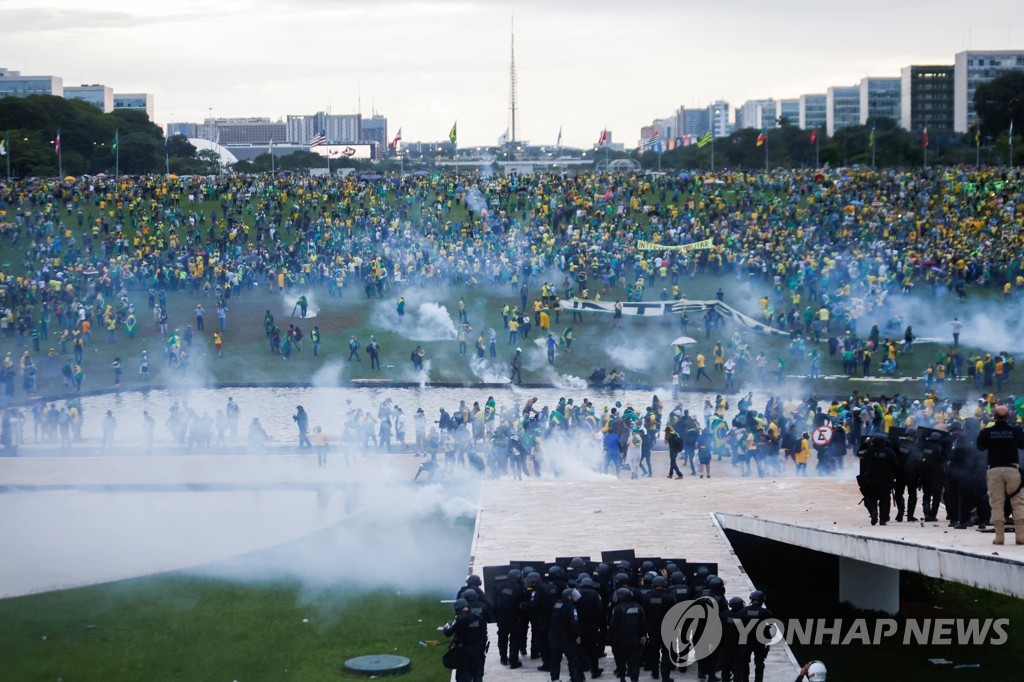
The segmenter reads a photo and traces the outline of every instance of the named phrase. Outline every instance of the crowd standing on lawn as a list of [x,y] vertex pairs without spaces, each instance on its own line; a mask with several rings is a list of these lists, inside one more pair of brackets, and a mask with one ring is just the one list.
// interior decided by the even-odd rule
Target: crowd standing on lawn
[[[722,315],[677,316],[681,331],[710,339],[712,328],[725,336],[711,352],[678,346],[671,370],[678,384],[711,380],[711,364],[730,392],[754,375],[761,384],[791,376],[821,377],[824,362],[848,376],[907,377],[902,361],[915,353],[915,332],[889,304],[915,288],[965,301],[965,311],[989,289],[1011,305],[1024,285],[1024,247],[1018,170],[960,169],[919,171],[776,171],[765,174],[726,172],[657,177],[595,174],[506,178],[443,174],[368,179],[255,176],[100,178],[0,182],[0,255],[0,342],[8,347],[0,371],[2,395],[34,394],[42,384],[81,391],[109,374],[89,365],[87,349],[106,342],[124,358],[140,358],[128,343],[139,335],[160,337],[163,359],[145,358],[139,363],[164,362],[172,372],[189,373],[196,336],[210,339],[217,357],[233,354],[232,334],[254,320],[231,318],[233,302],[259,288],[296,296],[288,330],[268,311],[263,323],[269,352],[289,360],[310,333],[308,292],[324,292],[341,309],[352,295],[390,299],[402,323],[407,291],[432,287],[458,295],[456,340],[465,362],[498,355],[501,333],[507,334],[508,375],[520,382],[525,369],[518,348],[536,332],[549,365],[556,366],[580,333],[603,334],[606,325],[580,326],[584,316],[561,310],[562,299],[614,302],[613,327],[624,326],[622,301],[683,301],[687,283],[703,275],[729,276],[762,292],[757,320],[791,334],[783,352],[765,351],[756,332],[738,326],[730,335]],[[961,317],[936,311],[953,342],[941,344],[920,377],[928,387],[957,378],[999,392],[1012,376],[1015,359],[1009,351],[982,353],[960,346]],[[507,291],[507,304],[487,320],[470,320],[467,308],[475,286]],[[411,349],[381,349],[371,338],[370,369],[380,371],[382,350],[400,356]],[[169,302],[181,300],[194,310],[194,319],[170,319]],[[340,339],[346,330],[316,325],[312,346],[318,357],[321,334]],[[351,361],[362,361],[359,336],[347,334]],[[409,356],[414,370],[423,370],[425,350],[421,345]],[[603,377],[613,389],[626,381],[620,368]],[[672,248],[702,242],[708,247],[684,251]]]

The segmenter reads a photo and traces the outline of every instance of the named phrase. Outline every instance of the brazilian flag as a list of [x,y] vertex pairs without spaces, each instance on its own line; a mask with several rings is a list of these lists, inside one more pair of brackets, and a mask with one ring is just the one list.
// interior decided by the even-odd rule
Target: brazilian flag
[[137,327],[137,317],[133,314],[129,314],[126,319],[124,325],[125,331],[130,337],[134,335]]
[[728,424],[724,420],[719,417],[715,417],[711,422],[711,428],[713,439],[714,448],[720,448],[725,446],[727,437],[729,430]]
[[449,134],[450,143],[455,144],[457,141],[457,120],[453,125]]

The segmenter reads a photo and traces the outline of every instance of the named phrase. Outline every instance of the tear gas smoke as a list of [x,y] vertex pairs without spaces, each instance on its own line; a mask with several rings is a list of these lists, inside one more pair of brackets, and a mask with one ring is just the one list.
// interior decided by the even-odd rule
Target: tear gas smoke
[[302,319],[300,310],[297,303],[301,295],[305,295],[307,302],[307,312],[304,319],[314,318],[318,316],[320,308],[316,301],[316,294],[313,292],[290,290],[282,295],[283,304],[282,309],[285,315]]

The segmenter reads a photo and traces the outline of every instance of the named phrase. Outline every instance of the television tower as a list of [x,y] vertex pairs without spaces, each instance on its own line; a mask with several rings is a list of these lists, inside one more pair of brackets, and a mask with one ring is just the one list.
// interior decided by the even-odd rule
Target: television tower
[[510,126],[510,136],[508,140],[509,148],[509,159],[513,159],[513,152],[515,148],[517,137],[516,125],[517,121],[518,106],[517,91],[517,80],[515,62],[514,37],[514,15],[512,19],[511,38],[511,52],[510,73],[509,96]]

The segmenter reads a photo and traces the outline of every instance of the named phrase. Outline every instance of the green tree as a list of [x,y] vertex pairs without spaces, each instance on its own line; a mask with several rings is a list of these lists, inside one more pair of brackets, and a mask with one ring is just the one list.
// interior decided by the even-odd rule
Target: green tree
[[975,110],[981,120],[982,134],[997,138],[1009,130],[1011,121],[1013,121],[1015,132],[1023,132],[1024,120],[1024,71],[1010,71],[976,88],[974,99]]

